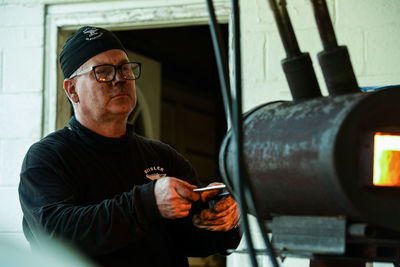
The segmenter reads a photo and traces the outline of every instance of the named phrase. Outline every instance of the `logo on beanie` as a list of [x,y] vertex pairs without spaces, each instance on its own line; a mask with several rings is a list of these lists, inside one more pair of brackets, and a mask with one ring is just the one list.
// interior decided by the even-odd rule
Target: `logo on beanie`
[[91,27],[86,29],[82,32],[85,34],[87,34],[86,40],[93,40],[101,37],[104,34],[101,32],[97,32],[100,30],[97,28]]

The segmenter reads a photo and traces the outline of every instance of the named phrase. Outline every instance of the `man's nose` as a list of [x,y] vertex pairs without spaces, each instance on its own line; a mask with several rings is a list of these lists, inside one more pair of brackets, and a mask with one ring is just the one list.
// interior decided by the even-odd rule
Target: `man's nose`
[[117,83],[119,82],[123,82],[127,79],[124,78],[120,69],[117,69],[116,72],[115,78],[113,82]]

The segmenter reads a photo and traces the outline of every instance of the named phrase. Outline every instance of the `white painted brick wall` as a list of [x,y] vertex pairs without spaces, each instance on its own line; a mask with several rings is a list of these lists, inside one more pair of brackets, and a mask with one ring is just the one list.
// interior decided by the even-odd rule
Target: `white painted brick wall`
[[41,134],[43,71],[43,48],[44,10],[43,5],[34,2],[26,3],[20,3],[16,1],[0,1],[0,125],[0,239],[9,238],[27,247],[27,243],[22,233],[22,213],[18,198],[17,188],[19,181],[19,174],[23,158],[29,146],[40,138]]
[[18,197],[17,190],[15,186],[2,186],[0,189],[0,214],[2,215],[1,219],[0,228],[0,234],[5,233],[21,233],[22,226],[22,222],[21,220],[22,216],[22,212],[19,206],[19,202]]
[[339,41],[345,43],[349,48],[350,53],[360,86],[366,86],[396,84],[400,84],[400,68],[398,63],[400,58],[399,44],[400,20],[397,18],[400,11],[400,2],[396,0],[379,1],[369,0],[356,0],[352,1],[338,0],[336,3],[336,8],[337,18],[336,29]]
[[0,49],[0,93],[2,93],[3,89],[3,70],[2,72],[3,68],[3,49]]
[[354,0],[350,1],[346,0],[336,0],[336,11],[337,27],[360,27],[367,30],[371,26],[383,26],[388,25],[393,23],[397,24],[399,23],[398,14],[400,14],[400,5],[398,0],[386,0],[382,1],[370,0]]
[[[1,160],[0,164],[1,168],[0,177],[0,186],[14,186],[19,183],[19,179],[20,167],[24,157],[31,144],[37,140],[37,139],[31,137],[27,138],[5,139],[0,141],[0,156]],[[16,163],[20,166],[15,167]]]
[[7,94],[0,94],[0,130],[0,138],[3,139],[28,138],[39,138],[41,133],[41,119],[42,97],[40,93],[29,93]]
[[27,3],[21,3],[18,1],[5,1],[5,3],[0,6],[0,12],[2,15],[0,21],[0,25],[3,27],[15,27],[19,26],[23,27],[34,26],[43,26],[44,18],[44,9],[42,4],[39,4],[40,1],[31,1]]
[[[23,157],[29,145],[40,138],[42,123],[42,106],[44,39],[44,3],[65,3],[65,0],[0,0],[0,181],[0,236],[10,236],[20,241],[24,240],[21,234],[21,213],[17,196],[18,175]],[[339,44],[344,44],[348,46],[356,74],[360,85],[400,84],[400,51],[399,47],[400,35],[400,0],[328,0],[328,4],[334,24]],[[281,99],[292,99],[281,68],[280,62],[285,56],[283,48],[267,0],[241,0],[243,81],[244,85],[244,109],[247,110],[261,103]],[[311,54],[319,81],[324,93],[326,92],[316,55],[322,48],[315,25],[309,0],[288,0],[288,8],[301,50]],[[247,258],[236,255],[229,258],[230,266],[246,266]],[[285,266],[301,266],[299,262],[294,263],[289,261]],[[264,258],[262,266],[267,266]],[[21,61],[25,65],[21,69]]]
[[356,76],[364,75],[366,70],[366,66],[367,66],[365,58],[365,39],[364,32],[360,27],[352,28],[348,27],[344,28],[338,29],[336,34],[338,41],[339,45],[346,45],[349,51],[351,57],[353,68],[355,72]]
[[44,34],[42,25],[33,26],[27,25],[25,26],[2,26],[0,29],[0,36],[12,37],[12,41],[8,38],[0,38],[0,46],[9,48],[22,47],[20,48],[27,47],[43,47],[43,38]]
[[15,48],[8,48],[3,60],[4,64],[8,68],[4,68],[3,73],[4,87],[2,92],[6,93],[37,92],[41,92],[43,85],[41,71],[43,68],[43,47],[17,47]]
[[399,23],[395,24],[390,24],[383,26],[373,26],[369,27],[365,34],[365,48],[366,62],[370,62],[373,64],[367,64],[365,74],[370,75],[393,74],[399,74],[400,40],[392,38],[387,38],[387,36],[397,35],[399,33],[400,23],[400,18]]

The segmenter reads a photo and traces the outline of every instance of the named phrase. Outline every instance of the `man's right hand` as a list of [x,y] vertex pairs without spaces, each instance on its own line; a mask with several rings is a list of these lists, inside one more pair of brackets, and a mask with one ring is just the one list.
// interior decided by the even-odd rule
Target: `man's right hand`
[[182,218],[188,216],[192,203],[200,199],[200,194],[192,191],[196,186],[192,185],[185,181],[172,177],[159,178],[155,183],[154,192],[157,206],[161,216],[165,218],[170,219]]

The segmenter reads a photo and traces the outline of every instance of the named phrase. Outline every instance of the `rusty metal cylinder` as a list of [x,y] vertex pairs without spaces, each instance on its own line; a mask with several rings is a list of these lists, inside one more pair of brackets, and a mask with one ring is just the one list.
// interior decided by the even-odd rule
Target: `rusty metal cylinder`
[[[371,186],[372,175],[373,136],[376,131],[391,131],[400,133],[400,86],[371,93],[358,93],[318,98],[293,102],[282,101],[269,103],[260,106],[247,113],[244,117],[244,157],[249,178],[253,186],[264,220],[274,215],[343,216],[355,221],[365,222],[400,231],[400,189]],[[219,161],[221,173],[231,190],[235,194],[231,179],[233,168],[231,141],[230,133],[228,132],[221,147]]]

